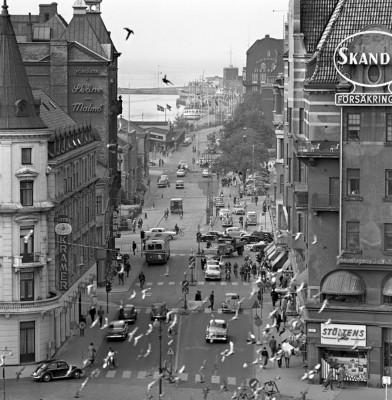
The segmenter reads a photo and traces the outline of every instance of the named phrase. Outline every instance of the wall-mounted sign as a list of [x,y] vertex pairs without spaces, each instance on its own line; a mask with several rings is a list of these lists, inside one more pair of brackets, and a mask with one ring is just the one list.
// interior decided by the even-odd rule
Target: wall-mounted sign
[[99,71],[94,69],[86,68],[78,68],[80,69],[76,69],[76,74],[99,74]]
[[68,280],[68,236],[72,231],[72,227],[69,223],[71,219],[66,215],[60,215],[54,219],[57,223],[55,226],[55,232],[58,236],[57,235],[59,246],[59,262],[58,266],[56,265],[59,269],[59,273],[58,277],[59,281],[58,283],[58,287],[60,291],[66,291],[69,289]]
[[113,238],[119,238],[121,237],[120,230],[120,212],[117,210],[113,210],[112,219],[112,226]]
[[94,93],[102,93],[104,89],[100,88],[96,88],[92,86],[89,83],[88,85],[82,84],[76,84],[71,91],[73,92],[71,93],[85,93],[89,94]]
[[321,344],[327,344],[345,346],[366,346],[366,325],[357,325],[335,324],[321,324]]
[[351,259],[340,257],[337,260],[337,264],[345,264],[366,265],[392,265],[392,259],[382,258],[384,259]]
[[361,93],[336,93],[335,96],[335,105],[340,106],[361,106],[365,105],[380,106],[385,106],[392,105],[392,94],[382,93],[365,94],[365,93],[359,94]]
[[75,112],[80,112],[97,113],[101,113],[103,110],[104,105],[98,105],[96,106],[91,103],[86,105],[87,104],[81,103],[73,103],[72,106],[72,111]]

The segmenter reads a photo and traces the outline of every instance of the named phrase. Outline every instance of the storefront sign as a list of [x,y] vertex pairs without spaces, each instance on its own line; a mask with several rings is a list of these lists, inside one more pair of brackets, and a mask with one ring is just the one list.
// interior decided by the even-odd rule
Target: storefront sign
[[76,69],[76,74],[98,74],[99,72],[98,70],[87,68],[83,68],[85,69]]
[[103,110],[103,103],[102,105],[98,105],[96,106],[91,103],[86,105],[87,104],[81,103],[73,103],[72,106],[72,111],[75,112],[80,112],[97,113],[101,113]]
[[112,226],[113,238],[119,238],[121,237],[119,227],[120,229],[120,214],[118,210],[113,210],[112,221]]
[[73,92],[71,93],[88,93],[86,94],[95,93],[102,93],[103,91],[103,89],[102,88],[98,88],[92,87],[89,83],[88,85],[82,84],[76,84],[71,91]]
[[350,94],[344,93],[336,93],[335,96],[335,105],[340,106],[361,106],[365,105],[378,106],[385,106],[392,105],[392,94],[382,93],[367,94],[361,93],[363,94],[349,93]]
[[328,344],[346,346],[366,346],[366,325],[356,325],[334,324],[321,324],[321,344]]
[[[384,66],[390,63],[391,59],[391,55],[387,50],[392,48],[392,34],[384,31],[369,31],[371,30],[356,33],[345,38],[339,43],[335,50],[333,60],[335,68],[339,75],[346,81],[350,82],[355,87],[356,85],[364,87],[375,88],[389,85],[392,81],[386,81],[382,79],[376,79],[367,83],[361,80],[354,80],[347,72],[346,66],[362,66],[367,67],[371,66],[380,67]],[[363,51],[355,51],[360,48]]]
[[337,261],[338,264],[348,264],[363,265],[361,264],[367,265],[365,264],[372,265],[392,265],[392,259],[351,259],[340,257]]
[[59,257],[60,255],[59,264],[59,291],[66,291],[69,289],[68,280],[68,236],[72,231],[72,227],[69,223],[70,219],[67,215],[61,215],[55,218],[55,222],[58,222],[55,226],[55,232],[58,236],[59,248]]

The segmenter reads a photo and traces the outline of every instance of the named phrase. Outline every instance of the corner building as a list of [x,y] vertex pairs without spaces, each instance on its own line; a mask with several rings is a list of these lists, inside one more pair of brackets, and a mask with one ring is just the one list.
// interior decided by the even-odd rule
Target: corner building
[[308,288],[300,297],[307,310],[300,315],[306,323],[306,337],[309,368],[321,362],[321,377],[325,378],[330,368],[343,364],[346,370],[346,380],[371,387],[381,387],[382,376],[392,376],[392,166],[391,160],[392,126],[388,85],[392,75],[392,64],[355,62],[334,65],[335,51],[343,40],[348,53],[364,54],[369,60],[369,54],[392,53],[390,33],[392,28],[391,18],[392,0],[291,0],[288,22],[289,51],[285,56],[285,112],[283,170],[283,206],[277,211],[279,228],[289,228],[287,243],[295,272],[304,273]]

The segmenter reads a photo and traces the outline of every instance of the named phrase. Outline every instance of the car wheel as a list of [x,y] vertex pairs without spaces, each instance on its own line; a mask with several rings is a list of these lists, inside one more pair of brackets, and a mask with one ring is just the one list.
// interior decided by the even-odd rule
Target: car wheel
[[168,236],[169,240],[173,240],[173,236],[171,235]]
[[49,382],[52,378],[51,374],[49,373],[47,373],[43,375],[42,380],[42,381],[47,382]]
[[78,379],[82,376],[81,375],[80,371],[76,370],[77,371],[74,371],[73,375],[72,375],[74,379]]
[[211,344],[213,343],[213,339],[211,337],[209,340],[210,345]]

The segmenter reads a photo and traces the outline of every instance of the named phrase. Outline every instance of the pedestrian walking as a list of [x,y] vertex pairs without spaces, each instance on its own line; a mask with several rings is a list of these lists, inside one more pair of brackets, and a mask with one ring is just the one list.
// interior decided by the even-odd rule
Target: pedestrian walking
[[120,284],[124,285],[124,270],[123,272],[122,270],[118,272],[118,282],[120,286]]
[[258,201],[258,197],[256,194],[254,201],[255,199],[255,204],[257,207]]
[[124,270],[126,274],[126,277],[129,277],[129,273],[131,269],[131,266],[129,261],[126,261],[125,263]]
[[343,389],[344,389],[344,381],[346,374],[344,366],[344,364],[340,364],[340,366],[337,372],[338,376],[338,383],[337,387]]
[[330,384],[330,389],[333,390],[333,368],[330,364],[330,368],[328,372],[326,380],[325,380],[323,385],[324,387],[323,391],[327,391],[327,388]]
[[132,226],[133,224],[133,233],[137,232],[136,231],[136,227],[137,223],[136,219],[137,218],[133,219]]
[[286,349],[286,350],[283,351],[283,354],[285,362],[285,367],[288,368],[289,368],[291,353],[291,351]]
[[269,345],[271,352],[271,353],[272,358],[275,354],[277,350],[277,344],[276,340],[273,335],[269,341]]
[[274,290],[276,289],[272,289],[271,294],[272,306],[275,307],[275,305],[279,297],[279,294]]
[[96,350],[92,342],[91,342],[89,346],[88,347],[88,357],[89,365],[90,365],[94,363],[96,354]]
[[276,325],[276,329],[279,334],[281,323],[282,323],[282,319],[281,315],[279,311],[278,310],[275,314]]
[[281,344],[278,344],[276,352],[276,354],[278,366],[280,369],[282,366],[283,350]]
[[210,305],[207,307],[211,309],[212,312],[214,305],[214,291],[212,291],[209,297]]
[[144,286],[145,280],[145,276],[142,270],[139,274],[139,277],[140,287],[142,291]]
[[133,253],[135,256],[137,249],[137,245],[135,241],[133,241],[132,246]]
[[198,290],[195,295],[195,301],[202,301],[202,298],[201,291]]
[[267,367],[269,356],[268,352],[266,348],[267,347],[263,347],[263,350],[261,351],[262,361],[262,366],[266,369]]
[[98,316],[100,327],[102,327],[103,319],[104,315],[104,311],[102,306],[100,306],[100,307],[97,314],[98,314]]
[[89,313],[91,318],[91,322],[93,323],[95,319],[96,311],[96,309],[94,305],[92,305],[89,310]]

